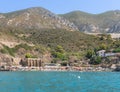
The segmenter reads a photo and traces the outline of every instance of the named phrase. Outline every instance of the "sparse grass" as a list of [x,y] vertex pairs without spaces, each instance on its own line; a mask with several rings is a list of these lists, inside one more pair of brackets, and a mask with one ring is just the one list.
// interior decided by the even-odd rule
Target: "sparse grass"
[[0,50],[0,52],[4,54],[8,54],[12,56],[16,56],[15,55],[20,48],[24,48],[26,50],[31,50],[33,48],[31,47],[26,44],[20,44],[18,45],[17,45],[13,48],[11,48],[7,46],[3,45],[3,49]]
[[4,54],[8,54],[12,56],[15,56],[15,53],[13,48],[9,48],[8,46],[3,45],[4,48],[0,50],[0,52]]

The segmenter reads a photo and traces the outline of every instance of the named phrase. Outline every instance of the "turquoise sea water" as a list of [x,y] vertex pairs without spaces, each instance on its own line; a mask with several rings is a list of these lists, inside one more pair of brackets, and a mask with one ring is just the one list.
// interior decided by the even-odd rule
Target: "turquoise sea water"
[[120,73],[118,72],[0,72],[0,92],[120,92]]

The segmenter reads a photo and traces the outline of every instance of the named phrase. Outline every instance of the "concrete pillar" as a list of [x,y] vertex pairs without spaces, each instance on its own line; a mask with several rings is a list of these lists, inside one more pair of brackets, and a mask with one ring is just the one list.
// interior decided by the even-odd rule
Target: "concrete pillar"
[[36,62],[36,67],[38,67],[38,64],[37,66],[38,63],[37,64],[38,61],[37,59]]
[[28,62],[28,66],[30,67],[31,66],[31,62],[29,60]]
[[38,59],[37,63],[37,67],[40,67],[40,64]]
[[30,61],[27,60],[27,64],[29,68],[31,65]]
[[33,65],[35,68],[35,61],[34,59],[33,62],[34,65]]
[[31,60],[32,66],[34,66],[34,60]]
[[32,66],[32,60],[30,60],[30,66]]
[[32,62],[33,61],[29,60],[30,64],[30,68],[32,66]]
[[34,61],[34,65],[36,68],[37,64],[37,61],[35,59]]
[[29,62],[27,60],[27,66],[29,66]]
[[39,65],[41,68],[42,64],[42,61],[40,59],[39,61]]
[[34,65],[36,68],[37,64],[37,60],[34,60]]

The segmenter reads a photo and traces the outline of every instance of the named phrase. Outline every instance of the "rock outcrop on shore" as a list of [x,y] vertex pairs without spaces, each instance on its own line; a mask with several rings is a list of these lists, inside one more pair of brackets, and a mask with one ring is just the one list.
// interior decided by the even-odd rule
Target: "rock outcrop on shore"
[[116,68],[112,71],[115,71],[120,72],[120,64],[119,64],[117,66],[116,64]]
[[7,66],[5,65],[10,66],[14,63],[13,62],[12,57],[8,55],[0,54],[0,66]]

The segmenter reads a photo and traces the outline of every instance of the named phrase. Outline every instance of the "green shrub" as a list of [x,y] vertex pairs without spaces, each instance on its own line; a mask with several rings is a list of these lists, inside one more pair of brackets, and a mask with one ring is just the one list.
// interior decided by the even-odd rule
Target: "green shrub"
[[6,54],[4,53],[8,54],[7,53],[11,55],[11,56],[15,56],[15,54],[20,48],[24,48],[26,50],[31,50],[31,47],[26,44],[18,44],[20,45],[16,45],[14,48],[10,48],[7,46],[3,45],[4,48],[0,50],[0,52]]
[[7,53],[11,55],[12,56],[14,56],[15,53],[13,48],[9,48],[9,47],[4,45],[3,47],[5,48],[1,49],[1,53],[7,54]]
[[61,61],[61,66],[67,66],[68,62],[67,61],[63,61],[62,63]]
[[20,45],[16,45],[13,49],[16,51],[21,48],[24,48],[26,50],[31,50],[32,48],[32,47],[26,44],[18,44]]
[[47,48],[44,46],[40,45],[36,45],[35,47],[34,45],[34,50],[40,53],[44,54],[49,48]]
[[120,48],[117,48],[112,51],[114,52],[120,52]]
[[0,52],[4,54],[8,53],[9,52],[5,49],[1,49]]
[[25,56],[25,58],[37,58],[37,57],[29,53],[26,53]]
[[94,54],[95,56],[95,54],[94,50],[88,50],[86,54],[86,57],[90,59]]
[[102,60],[101,57],[97,56],[95,56],[90,59],[90,64],[96,64],[94,65],[100,64]]

